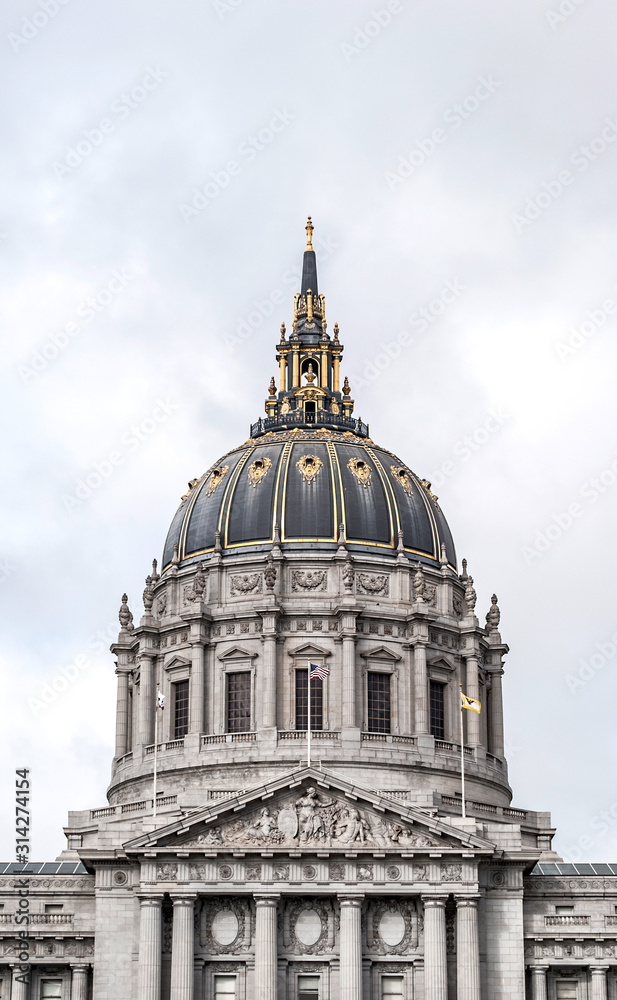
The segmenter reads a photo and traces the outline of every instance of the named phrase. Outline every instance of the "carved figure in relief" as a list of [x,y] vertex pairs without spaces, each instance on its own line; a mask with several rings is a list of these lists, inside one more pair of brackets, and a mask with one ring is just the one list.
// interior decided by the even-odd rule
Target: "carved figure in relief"
[[325,805],[331,805],[331,800],[322,803],[319,798],[314,787],[309,787],[306,793],[295,802],[298,809],[298,822],[301,842],[311,839],[323,839],[326,835],[326,825],[320,811]]
[[268,808],[264,807],[255,821],[247,830],[247,835],[259,837],[269,837],[275,827],[275,821],[271,815]]
[[425,580],[421,564],[418,561],[413,580],[413,586],[414,598],[416,602],[422,601],[424,598]]
[[353,807],[347,807],[342,810],[335,829],[335,835],[338,840],[343,843],[353,843],[357,840],[363,844],[366,842],[366,837],[370,830],[369,825],[366,820],[361,817],[357,809]]
[[220,827],[215,827],[208,830],[203,834],[200,834],[197,838],[197,844],[205,846],[209,845],[216,846],[221,845],[223,842],[222,832]]
[[266,567],[264,571],[264,578],[267,590],[273,590],[276,582],[277,574],[277,570],[274,564],[272,553],[268,554]]

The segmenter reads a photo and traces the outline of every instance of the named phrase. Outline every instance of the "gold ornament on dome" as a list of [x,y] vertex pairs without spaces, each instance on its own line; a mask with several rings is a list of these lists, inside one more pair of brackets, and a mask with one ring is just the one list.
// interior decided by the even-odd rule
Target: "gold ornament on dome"
[[188,482],[188,489],[186,493],[181,497],[181,505],[187,500],[190,495],[192,491],[199,481],[196,477]]
[[250,466],[248,470],[248,478],[253,488],[254,488],[266,477],[268,470],[272,467],[272,463],[269,458],[265,457],[262,459],[256,459]]
[[280,415],[285,415],[291,411],[291,404],[289,398],[285,397],[282,403],[280,411]]
[[323,466],[322,460],[317,455],[303,455],[296,464],[304,481],[311,485],[315,479]]
[[412,483],[408,471],[403,467],[392,465],[391,468],[391,474],[399,483],[406,494],[410,497],[413,495]]
[[346,464],[352,474],[361,484],[365,489],[369,486],[371,482],[372,469],[365,461],[353,458]]
[[205,491],[207,496],[210,496],[216,489],[219,484],[228,473],[229,471],[229,466],[224,466],[221,468],[215,468],[212,472]]
[[423,479],[420,481],[426,490],[429,494],[437,510],[442,511],[438,503],[438,497],[432,492],[431,487],[431,482],[427,480]]

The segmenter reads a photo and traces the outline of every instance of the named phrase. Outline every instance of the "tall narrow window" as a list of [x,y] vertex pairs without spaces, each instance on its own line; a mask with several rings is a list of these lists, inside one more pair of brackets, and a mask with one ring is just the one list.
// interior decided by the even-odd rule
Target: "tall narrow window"
[[376,733],[391,733],[390,679],[390,675],[386,673],[369,672],[367,676],[368,702],[368,731]]
[[184,737],[188,731],[189,695],[189,679],[174,683],[174,739],[180,739]]
[[236,732],[250,732],[250,722],[251,676],[249,671],[227,673],[227,731],[231,733]]
[[556,1000],[578,1000],[579,995],[578,990],[578,983],[576,982],[556,981]]
[[43,1000],[54,998],[62,998],[62,980],[41,980],[41,991],[40,995]]
[[214,978],[214,996],[215,1000],[233,1000],[237,997],[236,984],[237,981],[236,976],[216,975]]
[[401,1000],[404,996],[403,988],[404,980],[402,976],[383,976],[381,982],[381,994],[382,1000],[394,1000],[395,997]]
[[[308,702],[307,698],[308,676],[308,669],[298,669],[296,673],[296,697],[295,701],[296,723],[296,730],[306,731],[308,722]],[[311,731],[323,730],[323,680],[315,678],[311,682]]]
[[430,732],[436,739],[445,740],[445,720],[444,695],[445,685],[434,681],[430,681]]
[[320,976],[304,975],[298,976],[298,1000],[319,1000],[320,992],[319,993],[320,980]]

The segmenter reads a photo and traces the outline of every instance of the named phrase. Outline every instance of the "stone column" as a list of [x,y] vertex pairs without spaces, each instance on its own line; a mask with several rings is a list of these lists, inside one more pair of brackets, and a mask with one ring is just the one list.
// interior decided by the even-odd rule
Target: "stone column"
[[489,747],[489,751],[497,757],[503,758],[504,754],[504,736],[503,713],[502,682],[503,670],[499,670],[491,673],[490,726]]
[[272,729],[276,727],[276,645],[277,641],[275,632],[264,634],[264,641],[263,672],[261,687],[262,716],[261,723],[263,729]]
[[255,1000],[277,1000],[277,911],[278,895],[257,895],[254,897],[256,908],[255,950]]
[[189,726],[188,733],[204,733],[205,684],[205,650],[202,642],[198,640],[192,646],[192,662],[189,686]]
[[423,896],[424,908],[424,958],[425,980],[425,1000],[448,1000],[446,942],[446,930],[445,913],[446,897]]
[[361,918],[362,896],[339,896],[340,906],[340,1000],[362,1000],[362,951]]
[[170,1000],[193,1000],[194,994],[194,897],[189,895],[172,896],[173,907],[172,951]]
[[547,976],[548,966],[533,966],[530,968],[531,976],[531,1000],[547,1000]]
[[71,1000],[88,1000],[88,986],[89,966],[74,966],[71,970],[72,974],[71,985]]
[[[464,692],[471,698],[475,699],[479,699],[479,683],[478,658],[475,654],[468,657],[466,661],[466,688]],[[467,743],[471,746],[477,746],[481,745],[480,731],[480,716],[477,712],[467,712]]]
[[161,980],[162,923],[161,916],[162,896],[149,896],[140,898],[140,923],[138,981],[137,1000],[160,1000]]
[[426,655],[426,647],[424,643],[415,643],[414,648],[414,689],[415,711],[415,734],[429,734],[428,694],[428,685]]
[[127,753],[129,748],[128,743],[129,719],[128,720],[129,698],[128,684],[129,676],[129,671],[116,666],[116,675],[118,679],[117,686],[116,734],[115,753],[115,757],[120,757]]
[[[18,967],[13,966],[12,979],[11,1000],[28,1000],[29,990],[29,984],[31,977],[31,971],[23,971]],[[24,979],[28,980],[26,982],[22,981]]]
[[342,728],[352,728],[356,726],[356,710],[355,645],[355,636],[350,634],[343,634],[342,639],[343,648],[342,653]]
[[481,1000],[480,991],[480,980],[477,899],[468,897],[456,897],[457,915],[457,1000]]
[[607,1000],[607,976],[608,966],[591,967],[591,1000]]
[[153,655],[140,654],[139,732],[137,742],[144,746],[152,744],[154,739],[154,718],[155,706],[154,683]]

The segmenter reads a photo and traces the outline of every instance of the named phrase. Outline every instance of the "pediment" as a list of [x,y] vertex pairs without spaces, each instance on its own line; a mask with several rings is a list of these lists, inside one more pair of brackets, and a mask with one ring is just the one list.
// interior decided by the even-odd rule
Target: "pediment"
[[289,655],[293,657],[309,657],[313,656],[326,657],[331,655],[331,651],[312,643],[305,643],[297,647],[289,650]]
[[453,827],[416,808],[412,808],[351,784],[320,770],[305,768],[286,775],[272,782],[204,808],[171,825],[140,837],[124,845],[126,851],[199,852],[208,854],[233,851],[281,852],[298,851],[382,851],[413,853],[470,852],[493,853],[493,846],[471,834]]
[[238,646],[234,646],[217,658],[221,660],[238,659],[243,658],[243,659],[256,657],[258,655],[254,651],[250,651]]
[[187,667],[191,667],[191,660],[185,657],[175,655],[170,660],[165,663],[165,671],[173,670],[178,668]]
[[450,672],[456,669],[455,663],[442,654],[440,654],[434,658],[427,658],[427,667],[431,668],[440,669]]
[[393,662],[401,660],[401,656],[396,654],[391,650],[390,650],[383,645],[361,653],[361,657],[365,659],[376,659],[387,660]]

